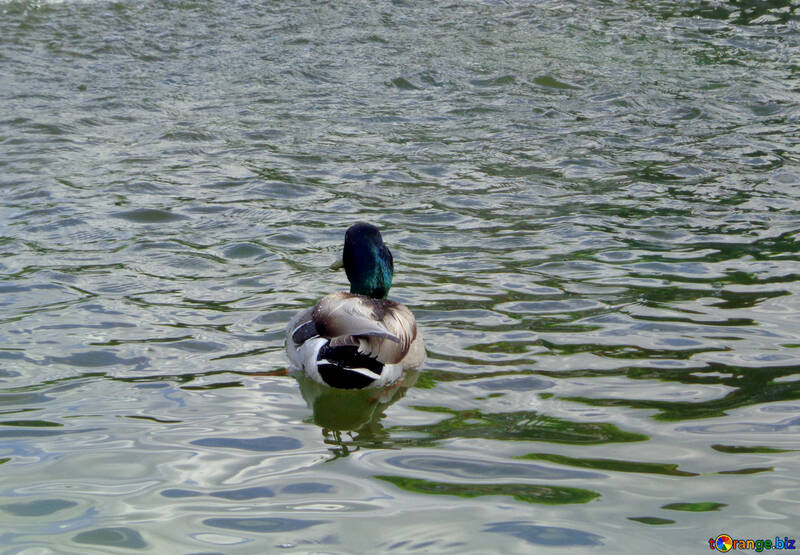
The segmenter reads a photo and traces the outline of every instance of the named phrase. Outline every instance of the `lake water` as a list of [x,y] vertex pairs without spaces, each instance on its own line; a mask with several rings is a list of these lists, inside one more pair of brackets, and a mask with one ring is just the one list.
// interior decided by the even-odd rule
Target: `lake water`
[[[2,0],[0,12],[0,545],[5,553],[486,553],[709,552],[709,537],[800,539],[800,3],[796,0],[746,1],[465,2],[13,1]],[[378,224],[396,259],[394,298],[410,306],[424,330],[429,360],[399,388],[380,395],[329,395],[285,375],[284,326],[295,312],[347,284],[343,272],[331,270],[348,225],[359,220]]]

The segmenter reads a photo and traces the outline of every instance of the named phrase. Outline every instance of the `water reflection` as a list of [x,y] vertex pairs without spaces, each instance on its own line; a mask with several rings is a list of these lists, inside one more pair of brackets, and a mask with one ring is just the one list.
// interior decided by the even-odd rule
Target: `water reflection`
[[512,521],[514,522],[499,522],[488,524],[485,531],[506,534],[536,545],[565,547],[570,546],[593,546],[602,545],[602,537],[597,535],[580,530],[560,527],[536,525],[528,522]]
[[707,0],[693,3],[689,6],[668,6],[664,3],[656,9],[664,18],[675,17],[692,17],[722,20],[739,25],[760,25],[780,23],[784,24],[798,18],[794,10],[797,4],[789,0],[734,0],[724,3],[713,2]]
[[142,549],[148,546],[140,533],[130,528],[124,527],[109,527],[82,532],[73,537],[72,541],[81,544],[87,544],[106,547],[112,547],[132,549]]
[[433,481],[410,477],[377,475],[374,478],[388,482],[404,490],[416,493],[432,495],[446,495],[466,498],[486,496],[509,496],[520,502],[536,504],[568,504],[587,503],[599,497],[599,493],[588,489],[563,486],[557,486],[538,484],[510,483],[494,484],[456,483]]
[[[634,408],[653,408],[659,411],[654,417],[660,420],[685,420],[725,415],[733,409],[759,403],[796,400],[800,394],[800,382],[781,380],[797,373],[797,365],[769,366],[754,366],[739,364],[708,363],[702,367],[669,369],[661,367],[622,368],[614,371],[605,371],[605,375],[620,374],[634,380],[653,379],[664,381],[674,381],[685,384],[712,384],[730,386],[731,390],[722,397],[698,401],[690,400],[662,400],[638,399],[630,396],[625,399],[613,399],[600,397],[566,396],[562,398],[594,406],[626,406]],[[593,370],[561,373],[561,377],[597,375]],[[769,429],[779,429],[781,424]]]
[[301,393],[308,406],[312,411],[312,421],[321,428],[325,443],[332,446],[336,458],[347,455],[364,444],[379,448],[388,435],[380,421],[385,417],[385,410],[404,396],[410,387],[416,383],[419,376],[419,371],[407,371],[400,382],[383,389],[351,390],[341,390],[324,386],[301,374],[293,374],[299,384]]
[[238,518],[211,518],[204,520],[204,524],[213,527],[247,532],[270,533],[293,531],[299,530],[324,523],[327,521],[314,520],[316,521],[295,519],[271,517],[260,517],[254,518],[240,517]]
[[610,422],[583,422],[559,418],[533,411],[493,412],[483,411],[477,409],[457,410],[444,407],[421,407],[414,407],[419,411],[443,415],[448,417],[431,424],[395,426],[391,428],[392,432],[415,433],[414,437],[398,439],[395,443],[410,446],[433,446],[444,440],[454,438],[478,438],[511,441],[533,441],[581,445],[590,445],[608,443],[620,443],[646,441],[650,437],[640,434],[627,431]]
[[[733,522],[761,522],[765,533],[789,534],[797,516],[800,413],[800,241],[798,217],[797,82],[797,0],[648,2],[375,2],[349,9],[340,3],[84,2],[1,2],[0,157],[0,445],[0,514],[10,523],[0,542],[7,551],[229,551],[240,542],[274,552],[339,535],[335,551],[523,552],[546,546],[591,546],[601,542],[609,551],[652,551],[652,526],[681,553],[698,548],[698,537]],[[393,289],[425,328],[429,359],[417,383],[372,396],[318,391],[277,374],[287,364],[281,345],[285,324],[297,310],[342,284],[326,267],[341,247],[341,230],[357,218],[374,221],[391,232],[401,281]],[[542,501],[587,499],[591,502],[543,505]]]

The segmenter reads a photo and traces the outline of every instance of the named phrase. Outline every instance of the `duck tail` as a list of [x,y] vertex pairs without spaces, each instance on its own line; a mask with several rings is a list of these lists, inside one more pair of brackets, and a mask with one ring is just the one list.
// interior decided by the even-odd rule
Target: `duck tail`
[[379,379],[384,367],[383,363],[374,358],[360,352],[357,346],[351,345],[335,345],[328,344],[320,348],[317,357],[317,371],[324,382],[330,386],[342,389],[361,389],[367,387]]

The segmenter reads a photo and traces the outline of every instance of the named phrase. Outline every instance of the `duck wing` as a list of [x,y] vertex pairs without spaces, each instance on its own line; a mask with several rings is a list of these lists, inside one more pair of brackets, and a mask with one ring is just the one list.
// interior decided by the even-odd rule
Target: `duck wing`
[[380,300],[348,293],[335,293],[320,300],[314,308],[311,316],[320,335],[331,338],[331,345],[357,345],[359,352],[375,358],[385,364],[393,364],[402,360],[408,351],[416,335],[416,324],[412,313],[404,306],[392,301]]
[[376,314],[385,328],[393,335],[398,338],[398,342],[391,342],[371,337],[366,338],[366,350],[382,362],[391,364],[398,363],[404,359],[417,336],[417,328],[414,316],[408,308],[401,304],[391,301],[376,301]]

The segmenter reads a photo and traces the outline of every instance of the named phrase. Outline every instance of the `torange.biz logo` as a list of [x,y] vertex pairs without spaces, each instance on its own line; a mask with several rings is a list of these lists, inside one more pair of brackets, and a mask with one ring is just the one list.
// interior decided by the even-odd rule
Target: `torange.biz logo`
[[765,550],[782,549],[795,550],[795,539],[786,537],[782,538],[776,537],[774,540],[770,539],[735,539],[729,535],[725,534],[721,534],[714,538],[710,538],[708,541],[710,549],[715,549],[721,552],[727,552],[733,550],[753,550],[757,552],[761,552]]

